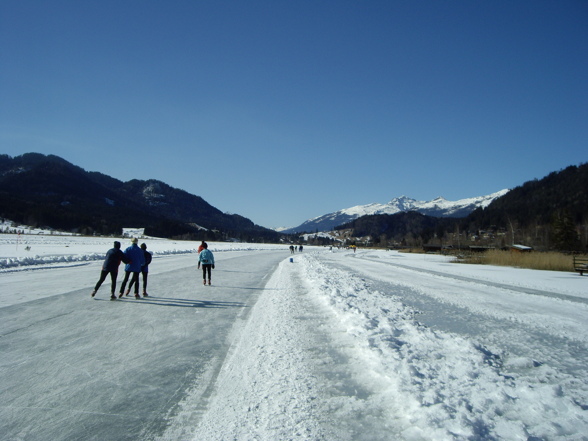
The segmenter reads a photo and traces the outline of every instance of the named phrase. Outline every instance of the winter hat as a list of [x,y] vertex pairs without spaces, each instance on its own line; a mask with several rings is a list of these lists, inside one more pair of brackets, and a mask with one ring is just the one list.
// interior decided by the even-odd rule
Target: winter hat
[[136,238],[132,238],[131,241],[131,243],[135,244],[138,243],[138,239]]

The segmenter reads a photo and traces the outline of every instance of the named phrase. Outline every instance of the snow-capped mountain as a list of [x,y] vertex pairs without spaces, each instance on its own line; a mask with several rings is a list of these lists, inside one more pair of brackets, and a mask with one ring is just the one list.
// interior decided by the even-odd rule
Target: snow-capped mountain
[[420,201],[404,196],[393,199],[386,204],[375,203],[356,206],[320,216],[306,221],[298,227],[290,228],[282,232],[286,233],[325,231],[330,231],[338,226],[365,215],[394,214],[401,212],[416,211],[423,214],[436,217],[452,217],[457,218],[466,216],[479,207],[483,208],[489,205],[493,200],[506,194],[509,190],[505,189],[489,195],[463,199],[456,201],[449,201],[441,197],[428,201]]

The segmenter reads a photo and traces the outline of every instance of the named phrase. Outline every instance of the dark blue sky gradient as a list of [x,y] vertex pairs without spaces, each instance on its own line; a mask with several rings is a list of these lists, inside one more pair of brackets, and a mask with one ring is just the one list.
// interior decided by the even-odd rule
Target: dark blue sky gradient
[[0,152],[14,156],[27,152],[53,153],[90,171],[99,171],[122,180],[155,178],[198,195],[221,210],[241,214],[266,227],[295,226],[312,217],[360,204],[384,202],[403,194],[424,201],[440,196],[451,200],[486,195],[588,160],[588,2],[584,1],[207,1],[39,1],[3,0],[0,5]]

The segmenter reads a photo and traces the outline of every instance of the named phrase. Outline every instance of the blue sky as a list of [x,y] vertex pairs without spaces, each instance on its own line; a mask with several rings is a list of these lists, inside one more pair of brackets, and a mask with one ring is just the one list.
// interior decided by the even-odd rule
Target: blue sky
[[422,201],[441,196],[453,200],[489,194],[588,161],[588,1],[305,1],[120,1],[56,1],[4,0],[0,4],[0,153],[16,156],[30,151],[57,155],[89,171],[98,171],[119,179],[157,179],[200,196],[224,212],[238,213],[265,227],[297,226],[307,219],[359,204],[384,203],[402,194]]

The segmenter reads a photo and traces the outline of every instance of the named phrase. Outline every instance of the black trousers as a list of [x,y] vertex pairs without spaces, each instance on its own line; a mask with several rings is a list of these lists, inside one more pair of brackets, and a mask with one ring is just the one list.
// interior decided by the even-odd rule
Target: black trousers
[[148,272],[146,271],[142,271],[143,287],[143,292],[146,293],[147,284],[148,276]]
[[116,284],[118,272],[116,271],[107,271],[103,270],[102,269],[100,278],[95,287],[95,291],[97,291],[105,280],[108,274],[110,273],[111,277],[111,293],[114,294],[116,288]]
[[134,285],[134,293],[138,295],[139,289],[139,272],[135,272],[125,271],[125,277],[121,286],[120,293],[124,293],[125,288],[126,284],[128,281],[130,274],[132,274],[131,283],[130,281],[129,288],[129,292]]
[[211,274],[212,264],[204,264],[202,265],[203,275],[203,279],[206,279],[207,272],[208,274],[208,280],[211,280]]

